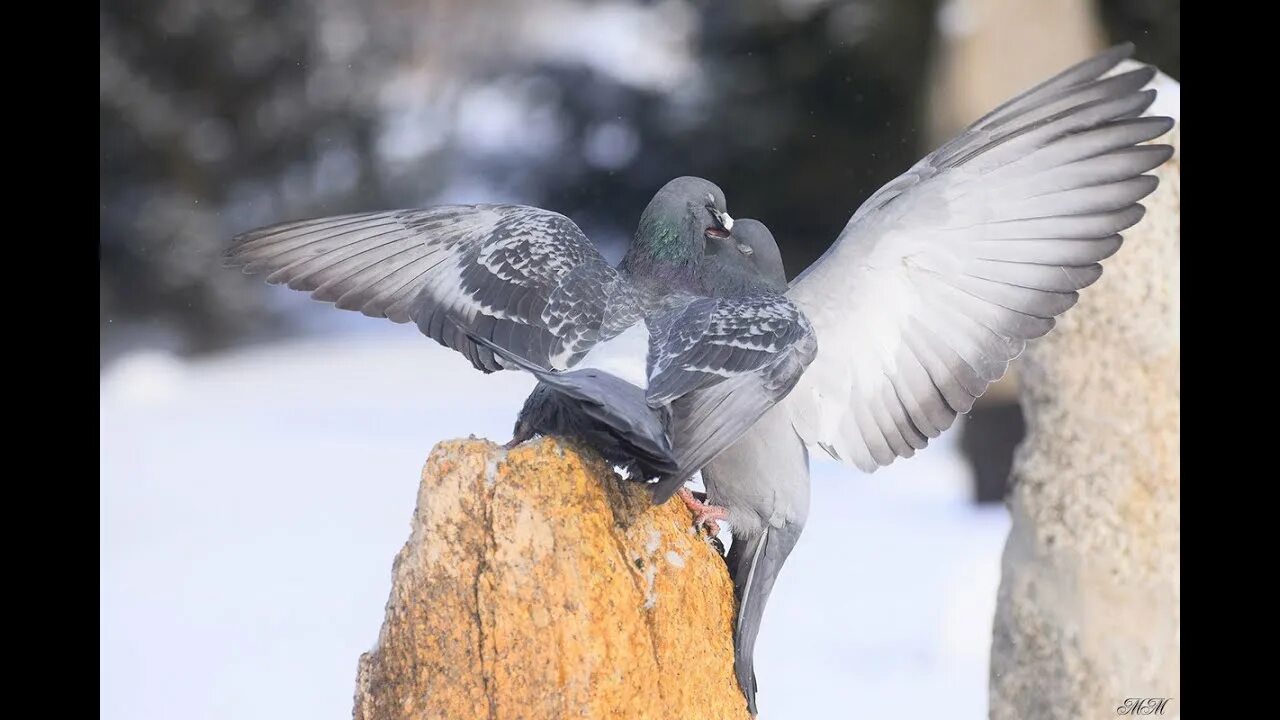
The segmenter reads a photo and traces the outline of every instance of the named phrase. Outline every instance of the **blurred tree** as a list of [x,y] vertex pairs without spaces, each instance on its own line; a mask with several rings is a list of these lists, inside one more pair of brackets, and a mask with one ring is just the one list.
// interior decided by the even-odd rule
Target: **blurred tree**
[[[517,170],[534,179],[540,201],[575,218],[593,238],[618,241],[627,239],[641,210],[657,187],[673,177],[688,174],[711,178],[725,189],[733,214],[760,218],[775,230],[793,276],[817,258],[836,236],[860,201],[916,160],[922,148],[918,132],[924,76],[932,30],[932,1],[780,2],[755,0],[736,4],[736,13],[723,12],[725,6],[705,5],[694,41],[698,73],[667,89],[628,85],[597,70],[549,61],[496,70],[503,77],[548,78],[554,85],[567,148],[577,149],[501,169],[507,178]],[[623,167],[592,161],[592,141],[603,127],[620,126],[637,149]]]
[[[940,20],[935,0],[744,0],[735,3],[548,0],[524,2],[283,0],[124,0],[100,4],[101,64],[100,250],[102,359],[128,348],[159,344],[183,352],[205,351],[290,328],[287,309],[303,302],[219,267],[217,257],[232,235],[249,227],[297,217],[441,202],[517,201],[550,207],[574,218],[611,255],[618,258],[643,206],[661,183],[682,173],[709,177],[726,189],[734,215],[758,217],[775,229],[792,276],[819,256],[864,198],[927,151],[922,129],[927,69]],[[1150,3],[1116,2],[1115,17],[1141,17],[1153,34],[1170,28]]]
[[102,338],[105,344],[135,341],[139,331],[157,341],[196,351],[224,345],[270,315],[261,311],[262,293],[234,273],[215,271],[221,239],[240,221],[274,221],[279,211],[313,205],[317,209],[341,211],[361,206],[377,198],[376,175],[370,171],[374,107],[354,76],[381,72],[389,60],[384,52],[353,53],[352,37],[367,25],[357,8],[326,15],[313,3],[296,0],[236,0],[211,4],[188,0],[121,0],[100,5],[100,238]]

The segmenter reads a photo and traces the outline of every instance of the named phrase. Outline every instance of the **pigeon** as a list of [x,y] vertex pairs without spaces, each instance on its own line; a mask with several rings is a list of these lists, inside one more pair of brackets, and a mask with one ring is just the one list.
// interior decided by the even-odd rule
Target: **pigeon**
[[[754,219],[744,218],[736,221],[731,239],[714,246],[709,243],[705,263],[708,267],[707,291],[716,296],[731,296],[747,294],[785,294],[787,287],[786,274],[779,247],[773,235],[763,223]],[[682,487],[677,494],[695,516],[695,526],[707,528],[712,539],[720,533],[716,518],[725,518],[724,508],[710,505],[696,498],[693,492]]]
[[[593,448],[607,460],[643,477],[674,474],[671,461],[663,469],[654,464],[656,447],[636,447],[632,442],[637,427],[632,421],[640,419],[648,431],[660,426],[669,432],[669,417],[637,419],[631,396],[642,390],[602,368],[584,369],[560,376],[556,371],[540,367],[514,354],[496,349],[478,337],[479,342],[510,362],[535,375],[540,381],[527,398],[515,422],[512,440],[506,444],[509,449],[536,436],[558,436],[580,440]],[[762,242],[756,239],[761,223],[751,219],[735,221],[730,218],[726,224],[733,232],[722,236],[707,236],[702,273],[702,291],[712,297],[747,297],[753,295],[781,295],[785,288],[785,278],[780,287],[764,281],[759,265],[762,259],[774,262],[781,273],[781,255],[771,235]],[[607,413],[615,403],[630,406],[615,418]],[[680,495],[688,503],[693,496],[681,486]],[[755,244],[761,244],[761,254],[753,256]],[[689,504],[696,512],[702,504]]]
[[1070,68],[1001,105],[876,192],[857,209],[830,249],[786,288],[786,296],[807,315],[817,334],[819,352],[792,392],[765,412],[742,437],[701,469],[708,496],[699,521],[728,520],[734,537],[727,557],[738,603],[734,627],[735,674],[753,716],[757,711],[753,652],[766,602],[782,566],[799,539],[809,510],[809,448],[818,449],[867,473],[926,447],[1001,376],[1030,340],[1043,336],[1102,273],[1100,262],[1121,248],[1121,232],[1139,222],[1145,211],[1139,201],[1156,189],[1157,179],[1147,174],[1173,155],[1171,146],[1147,143],[1172,129],[1172,118],[1142,116],[1155,99],[1155,90],[1143,90],[1156,73],[1149,65],[1120,73],[1116,67],[1134,51],[1125,43]]
[[712,296],[723,297],[760,294],[785,294],[787,287],[785,271],[779,247],[773,235],[763,223],[756,219],[744,218],[736,221],[731,238],[708,244],[704,261],[707,293]]
[[[529,418],[549,417],[555,412],[537,412],[536,404],[555,401],[584,417],[566,427],[587,429],[587,440],[605,441],[606,450],[657,476],[651,487],[654,503],[665,502],[695,472],[745,432],[757,418],[792,389],[817,352],[812,325],[790,300],[775,293],[716,298],[706,295],[706,248],[730,242],[733,223],[720,188],[702,178],[680,177],[663,186],[642,213],[635,236],[618,268],[611,267],[574,222],[557,213],[524,205],[450,205],[339,216],[284,223],[248,232],[235,238],[224,256],[226,263],[345,309],[402,323],[413,321],[424,335],[460,353],[483,373],[530,366],[546,370],[593,369],[601,373],[591,382],[571,388],[563,384],[525,404]],[[572,394],[621,388],[615,379],[644,391],[644,405],[586,405]],[[658,412],[669,448],[645,433],[652,419],[631,414]]]

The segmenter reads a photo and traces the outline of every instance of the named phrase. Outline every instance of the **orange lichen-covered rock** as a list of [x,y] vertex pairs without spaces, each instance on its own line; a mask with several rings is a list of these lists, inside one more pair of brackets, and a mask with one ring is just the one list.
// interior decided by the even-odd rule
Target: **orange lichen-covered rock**
[[354,713],[356,720],[606,718],[721,720],[749,717],[732,672],[732,588],[723,559],[692,528],[692,516],[678,500],[653,508],[644,487],[619,479],[599,456],[554,439],[541,439],[509,451],[484,440],[440,442],[426,462],[409,540],[394,561],[392,589],[377,647],[360,658]]

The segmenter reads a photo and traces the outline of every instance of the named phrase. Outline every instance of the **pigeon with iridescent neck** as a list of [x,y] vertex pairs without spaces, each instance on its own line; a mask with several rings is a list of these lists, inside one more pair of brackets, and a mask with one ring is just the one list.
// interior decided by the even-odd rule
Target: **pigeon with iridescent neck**
[[[765,411],[789,392],[817,351],[809,323],[790,301],[776,294],[745,294],[729,298],[709,297],[704,275],[707,244],[730,242],[733,224],[721,189],[703,178],[681,177],[666,184],[646,206],[629,249],[617,269],[608,264],[575,223],[559,213],[521,205],[453,205],[369,213],[285,223],[240,235],[226,255],[228,263],[346,309],[399,322],[414,322],[423,334],[467,357],[482,372],[535,367],[547,371],[517,424],[516,441],[532,432],[560,430],[582,435],[608,458],[626,464],[651,479],[655,502],[664,502],[692,474],[745,432]],[[607,374],[608,392],[578,376],[562,379],[574,387],[547,389],[544,383],[571,369]],[[613,406],[606,400],[621,387],[614,379],[639,390],[644,403]],[[580,396],[565,404],[566,392],[588,397],[599,391],[605,399],[583,418]],[[653,417],[636,417],[637,412],[657,414],[665,433],[653,435]],[[574,422],[559,422],[566,407]]]

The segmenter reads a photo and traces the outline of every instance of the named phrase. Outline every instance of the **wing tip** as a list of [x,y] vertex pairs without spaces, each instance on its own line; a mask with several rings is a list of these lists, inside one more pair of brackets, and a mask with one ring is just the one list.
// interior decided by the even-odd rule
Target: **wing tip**
[[1154,137],[1159,137],[1171,131],[1176,124],[1176,120],[1172,117],[1168,116],[1151,116],[1155,119],[1158,120],[1163,128],[1163,130]]
[[1155,101],[1158,95],[1158,91],[1153,88],[1146,88],[1135,92],[1134,95],[1137,100],[1137,105],[1136,110],[1131,114],[1138,116],[1150,108]]
[[1159,187],[1160,181],[1158,176],[1145,173],[1136,177],[1136,183],[1141,193],[1141,198],[1145,198],[1151,194]]
[[1065,78],[1075,75],[1080,75],[1080,80],[1087,81],[1103,76],[1125,60],[1131,57],[1137,48],[1132,41],[1123,41],[1104,50],[1069,67],[1053,79]]
[[1133,54],[1136,50],[1136,46],[1134,42],[1126,40],[1112,46],[1103,52],[1103,55],[1110,56],[1117,56],[1121,59],[1127,58]]
[[1134,203],[1127,208],[1120,210],[1124,214],[1120,221],[1120,225],[1115,232],[1121,232],[1129,229],[1138,224],[1145,216],[1147,212],[1147,208],[1140,203]]
[[1159,71],[1155,66],[1147,64],[1142,64],[1141,66],[1121,73],[1123,76],[1135,79],[1141,78],[1141,81],[1135,83],[1140,87],[1145,87],[1155,78]]

